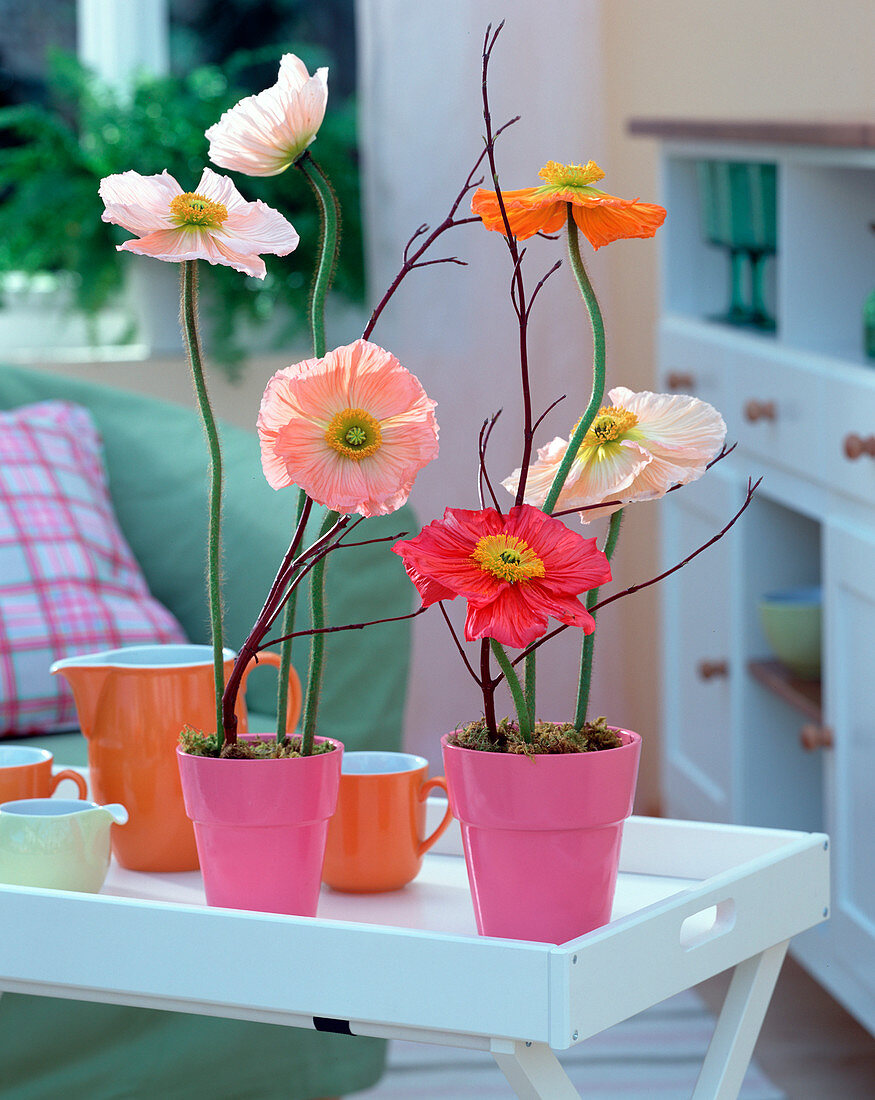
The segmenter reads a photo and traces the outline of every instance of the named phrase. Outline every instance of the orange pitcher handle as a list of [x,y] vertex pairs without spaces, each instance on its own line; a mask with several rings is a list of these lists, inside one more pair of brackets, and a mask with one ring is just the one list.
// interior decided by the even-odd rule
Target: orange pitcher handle
[[[302,704],[302,690],[300,680],[294,667],[289,665],[289,685],[286,728],[286,733],[293,733],[300,715]],[[257,664],[262,662],[279,669],[281,665],[280,655],[270,650],[263,650],[250,662],[244,671],[241,681],[241,693],[245,693],[246,681],[250,672]]]
[[[449,825],[452,819],[452,811],[448,803],[443,819],[433,833],[419,844],[418,855],[421,856],[433,846]],[[445,778],[441,776],[430,779],[424,783],[419,793],[419,800],[423,802],[432,789],[439,788],[447,793],[447,786]]]
[[75,783],[79,792],[78,799],[87,799],[87,784],[85,778],[79,773],[75,771],[67,769],[58,772],[53,775],[51,781],[51,791],[53,794],[62,780],[70,780]]

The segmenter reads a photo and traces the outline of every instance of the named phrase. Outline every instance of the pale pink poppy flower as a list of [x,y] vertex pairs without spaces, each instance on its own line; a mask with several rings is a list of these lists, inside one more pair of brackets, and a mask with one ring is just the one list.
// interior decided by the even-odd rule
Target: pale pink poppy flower
[[286,255],[297,247],[300,238],[292,225],[278,212],[260,201],[245,201],[230,179],[205,168],[195,192],[186,192],[166,170],[159,175],[143,176],[133,171],[109,176],[101,181],[99,193],[106,207],[101,220],[119,225],[135,234],[136,238],[119,245],[118,249],[175,262],[197,259],[232,267],[249,275],[263,279],[267,271],[260,254]]
[[296,484],[318,503],[343,514],[356,513],[366,516],[391,513],[406,502],[418,471],[438,455],[438,428],[433,411],[436,403],[428,398],[418,380],[390,353],[372,343],[360,340],[327,353],[322,359],[308,359],[277,372],[269,382],[263,396],[257,424],[265,477],[274,489]]
[[314,139],[324,117],[328,97],[327,68],[321,68],[311,77],[302,61],[295,54],[286,54],[281,59],[277,83],[260,93],[244,98],[222,115],[219,121],[209,128],[205,135],[210,142],[209,157],[218,166],[253,176],[269,176],[281,173],[296,161]]
[[[610,514],[629,502],[658,499],[674,485],[686,484],[702,476],[709,462],[721,451],[727,428],[720,414],[710,404],[689,396],[658,394],[647,391],[636,393],[624,387],[616,387],[608,392],[609,404],[601,408],[581,445],[553,511],[557,512],[612,501],[622,502],[580,512],[583,523]],[[568,448],[568,440],[557,438],[538,451],[537,461],[531,465],[526,483],[525,503],[542,505]],[[519,468],[501,484],[512,493],[516,493],[520,475]]]

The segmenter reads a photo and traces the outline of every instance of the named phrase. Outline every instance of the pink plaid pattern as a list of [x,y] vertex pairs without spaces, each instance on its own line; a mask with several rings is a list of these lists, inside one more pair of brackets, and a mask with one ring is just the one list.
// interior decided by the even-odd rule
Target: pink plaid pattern
[[0,736],[76,728],[74,700],[64,679],[48,674],[53,660],[132,644],[185,642],[184,632],[172,614],[150,595],[144,578],[113,514],[103,463],[101,440],[88,410],[70,403],[49,400],[0,414]]

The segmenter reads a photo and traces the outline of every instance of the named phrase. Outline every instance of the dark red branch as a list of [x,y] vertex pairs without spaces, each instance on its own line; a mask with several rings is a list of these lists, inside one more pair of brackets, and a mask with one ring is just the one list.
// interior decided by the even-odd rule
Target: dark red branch
[[359,630],[371,626],[400,621],[414,618],[427,611],[428,607],[421,607],[415,611],[402,615],[364,622],[330,627],[315,628],[296,632],[263,643],[258,646],[258,652],[279,644],[287,639],[352,630]]
[[[703,552],[722,538],[734,525],[749,506],[762,480],[761,476],[755,483],[749,479],[745,500],[740,508],[725,526],[709,540],[677,564],[650,580],[631,586],[596,603],[589,610],[594,613],[617,600],[651,586],[665,579],[682,568]],[[511,662],[514,666],[519,663],[543,644],[569,628],[563,625],[546,634],[524,650]]]
[[469,661],[454,628],[447,612],[443,605],[443,601],[438,601],[437,605],[441,612],[462,660],[470,674],[481,689],[483,688],[480,680]]
[[497,511],[503,516],[501,508],[488,475],[486,461],[486,451],[490,434],[502,410],[498,410],[489,420],[484,421],[480,431],[478,446],[479,463],[478,480],[478,491],[481,510],[485,507],[483,487],[484,481]]

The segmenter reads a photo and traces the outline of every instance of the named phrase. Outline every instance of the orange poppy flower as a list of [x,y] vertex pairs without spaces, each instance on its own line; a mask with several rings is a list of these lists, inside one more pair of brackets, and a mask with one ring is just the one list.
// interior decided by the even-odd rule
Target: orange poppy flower
[[[542,186],[501,192],[511,231],[517,239],[526,239],[539,232],[554,233],[562,228],[567,218],[566,205],[571,205],[574,219],[579,229],[595,249],[618,239],[652,237],[665,220],[666,210],[657,204],[621,199],[590,186],[604,177],[604,172],[591,160],[585,165],[563,165],[551,160],[538,174],[546,181]],[[496,192],[480,188],[472,198],[472,212],[481,218],[486,228],[505,233],[505,227]]]

